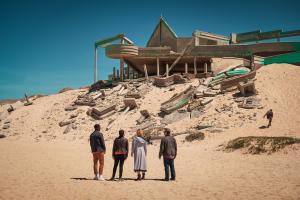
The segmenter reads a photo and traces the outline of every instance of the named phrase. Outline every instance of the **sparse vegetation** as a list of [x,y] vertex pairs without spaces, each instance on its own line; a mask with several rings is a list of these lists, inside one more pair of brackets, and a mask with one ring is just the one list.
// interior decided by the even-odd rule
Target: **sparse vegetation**
[[250,136],[248,137],[240,137],[230,141],[225,145],[224,150],[230,152],[239,149],[245,149],[245,153],[255,154],[266,153],[272,153],[284,148],[289,145],[300,143],[300,139],[291,137],[275,137],[255,136]]

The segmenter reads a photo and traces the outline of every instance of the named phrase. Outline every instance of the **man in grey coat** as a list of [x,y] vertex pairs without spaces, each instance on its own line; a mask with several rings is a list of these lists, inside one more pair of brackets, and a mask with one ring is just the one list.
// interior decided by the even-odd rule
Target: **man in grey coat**
[[[165,181],[174,180],[175,180],[176,176],[174,164],[174,159],[176,158],[177,154],[177,144],[175,138],[171,136],[171,132],[170,129],[165,128],[164,131],[164,133],[165,137],[161,139],[160,149],[159,154],[159,159],[160,159],[162,155],[164,160],[165,176]],[[169,169],[171,172],[171,180],[169,174],[169,173]]]

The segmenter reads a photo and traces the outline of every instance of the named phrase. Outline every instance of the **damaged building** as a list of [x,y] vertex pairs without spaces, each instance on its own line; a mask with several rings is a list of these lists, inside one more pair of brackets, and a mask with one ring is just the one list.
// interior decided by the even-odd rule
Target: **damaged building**
[[[152,76],[162,76],[167,77],[173,74],[188,74],[195,77],[208,77],[212,75],[214,71],[214,64],[213,59],[218,58],[229,57],[240,58],[248,61],[248,65],[254,68],[256,65],[269,64],[275,60],[275,62],[300,63],[300,42],[280,42],[280,38],[296,36],[300,36],[300,30],[286,31],[278,30],[267,32],[255,31],[237,34],[232,32],[229,37],[197,30],[193,32],[191,37],[179,37],[175,32],[168,24],[165,19],[161,17],[158,23],[148,41],[146,47],[141,47],[135,46],[133,42],[122,34],[117,35],[113,37],[95,42],[95,54],[94,81],[97,82],[97,48],[101,47],[105,48],[105,52],[107,57],[120,60],[120,65],[119,69],[114,68],[109,78],[115,80],[120,80]],[[277,42],[259,42],[266,40],[275,39]],[[256,62],[255,56],[259,56],[260,60]],[[120,43],[112,44],[115,41],[120,41]]]

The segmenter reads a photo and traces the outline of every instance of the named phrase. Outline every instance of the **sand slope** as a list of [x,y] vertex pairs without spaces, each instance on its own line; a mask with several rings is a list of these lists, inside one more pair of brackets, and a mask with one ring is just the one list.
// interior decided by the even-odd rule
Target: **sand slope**
[[[80,113],[76,120],[76,128],[67,134],[63,134],[65,127],[59,127],[58,123],[69,118],[70,114],[78,111],[65,112],[64,108],[72,103],[78,95],[86,90],[75,90],[36,99],[33,106],[24,107],[19,101],[13,105],[18,108],[10,115],[3,113],[0,116],[11,121],[11,127],[7,130],[0,130],[8,137],[0,140],[0,199],[133,199],[299,199],[300,193],[300,159],[300,153],[299,146],[290,147],[270,155],[246,155],[239,151],[228,153],[218,150],[219,145],[233,138],[252,135],[300,137],[300,119],[299,115],[300,89],[300,67],[284,64],[273,64],[260,69],[257,75],[256,86],[263,105],[264,109],[245,110],[237,107],[232,98],[232,92],[217,97],[205,114],[197,118],[187,118],[168,125],[175,132],[180,132],[198,124],[211,123],[223,132],[214,133],[208,130],[204,131],[206,138],[202,141],[189,143],[184,141],[184,136],[177,137],[179,145],[179,153],[176,161],[177,181],[168,183],[158,180],[164,177],[162,161],[158,159],[159,141],[149,146],[147,180],[140,182],[136,182],[132,180],[135,176],[133,170],[133,161],[131,157],[125,162],[124,177],[130,179],[123,182],[99,182],[90,180],[93,176],[91,155],[87,139],[92,129],[92,125],[97,122],[85,114],[88,107],[84,106],[80,107]],[[140,115],[138,111],[131,111],[124,117],[120,117],[110,131],[103,131],[107,140],[108,150],[105,160],[104,174],[107,178],[111,176],[113,162],[111,156],[111,146],[112,140],[117,134],[117,130],[121,127],[127,131],[127,136],[134,135],[131,131]],[[183,85],[178,85],[174,91],[149,86],[149,91],[141,101],[140,109],[148,109],[160,123],[155,114],[159,109],[160,103],[168,99],[176,92],[181,91],[190,84],[197,85],[197,79],[191,83]],[[268,121],[262,118],[269,107],[274,110],[273,126],[268,129],[258,129]],[[214,108],[221,108],[224,104],[232,107],[231,111],[220,113],[216,112]],[[106,128],[109,119],[99,121]],[[6,111],[7,105],[1,107],[0,112]],[[4,121],[0,122],[1,128]]]

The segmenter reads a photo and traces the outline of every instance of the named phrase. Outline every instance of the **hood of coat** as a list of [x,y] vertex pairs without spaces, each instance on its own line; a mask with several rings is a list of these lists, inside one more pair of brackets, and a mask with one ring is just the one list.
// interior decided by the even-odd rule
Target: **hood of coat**
[[139,142],[142,143],[146,143],[146,142],[143,138],[136,136],[135,135],[135,139]]

